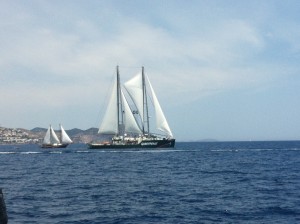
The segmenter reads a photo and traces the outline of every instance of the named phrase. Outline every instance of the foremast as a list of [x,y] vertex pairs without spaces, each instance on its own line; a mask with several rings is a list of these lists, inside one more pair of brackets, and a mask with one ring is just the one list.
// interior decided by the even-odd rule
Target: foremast
[[[144,71],[144,67],[142,65],[142,81],[143,97],[143,114],[146,118],[147,119],[143,118],[144,122],[143,123],[143,135],[149,135],[150,133],[149,117],[148,104],[146,84]],[[147,128],[145,132],[145,122],[146,124],[146,128]]]

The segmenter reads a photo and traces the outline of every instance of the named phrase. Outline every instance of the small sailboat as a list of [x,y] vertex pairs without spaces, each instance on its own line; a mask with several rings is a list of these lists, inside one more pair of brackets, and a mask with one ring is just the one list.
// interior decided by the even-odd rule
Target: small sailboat
[[66,148],[69,144],[73,143],[73,142],[67,134],[61,124],[60,125],[60,140],[53,129],[51,125],[49,127],[44,138],[43,143],[41,147],[44,148]]
[[[142,67],[142,72],[137,75],[128,81],[121,85],[120,80],[119,69],[117,65],[117,75],[116,80],[113,86],[112,93],[101,125],[98,132],[104,140],[101,142],[92,142],[87,144],[90,149],[113,149],[136,148],[167,148],[174,147],[175,141],[167,121],[155,93],[149,80],[144,71],[144,67]],[[153,112],[155,115],[157,129],[163,133],[161,134],[155,134],[150,131],[150,120],[149,105],[150,101],[152,101],[154,108]],[[132,103],[130,107],[129,101]],[[151,95],[150,100],[148,95]]]

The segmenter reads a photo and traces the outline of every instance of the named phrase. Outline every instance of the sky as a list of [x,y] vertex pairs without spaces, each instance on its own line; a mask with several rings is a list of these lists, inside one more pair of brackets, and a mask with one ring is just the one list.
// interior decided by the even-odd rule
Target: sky
[[174,136],[179,141],[194,141],[208,139],[215,139],[220,141],[241,140],[300,140],[300,1],[296,0],[225,0],[155,0],[151,1],[141,0],[116,1],[82,0],[1,0],[0,8],[0,126],[31,129],[35,127],[47,128],[50,123],[55,127],[61,122],[65,129],[99,127],[105,108],[111,83],[119,64],[121,77],[124,81],[139,72],[143,65],[152,83]]

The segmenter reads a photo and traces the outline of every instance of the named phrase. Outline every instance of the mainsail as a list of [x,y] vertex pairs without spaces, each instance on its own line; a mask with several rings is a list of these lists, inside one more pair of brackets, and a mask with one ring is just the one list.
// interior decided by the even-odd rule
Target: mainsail
[[47,131],[43,141],[43,144],[59,144],[60,142],[51,125],[50,125]]
[[124,113],[123,111],[124,117],[124,124],[125,132],[132,133],[141,134],[142,132],[138,125],[127,101],[122,90],[121,91],[122,101],[124,108]]
[[123,84],[125,88],[129,94],[131,98],[132,98],[135,105],[136,106],[141,119],[142,123],[144,123],[144,100],[143,87],[142,82],[143,84],[142,78],[142,74],[140,73],[128,81]]

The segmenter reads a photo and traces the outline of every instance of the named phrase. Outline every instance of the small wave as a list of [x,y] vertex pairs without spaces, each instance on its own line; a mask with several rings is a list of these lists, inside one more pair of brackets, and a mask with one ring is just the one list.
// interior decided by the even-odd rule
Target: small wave
[[292,148],[288,150],[295,151],[300,151],[300,148]]
[[[251,149],[248,151],[272,151],[279,150],[277,149],[273,149],[269,148],[263,149],[259,148],[257,149]],[[278,149],[280,150],[282,150],[282,149]]]
[[235,170],[219,170],[214,171],[201,171],[202,173],[207,174],[248,174],[247,172],[243,172]]
[[147,150],[147,152],[185,152],[190,151],[188,152],[198,151],[196,150],[185,150],[171,149],[163,149],[159,150]]
[[145,149],[141,150],[127,150],[123,152],[139,153],[160,153],[171,152],[180,151],[178,150],[173,150],[157,149]]
[[237,152],[242,150],[239,149],[217,149],[213,150],[210,151],[214,152]]
[[16,154],[16,152],[0,152],[0,154]]
[[29,151],[27,152],[20,152],[20,154],[41,154],[42,152]]
[[209,151],[214,152],[248,152],[250,151],[255,152],[272,151],[300,151],[300,148],[284,148],[278,149],[266,148],[246,149],[240,148],[242,149],[212,149]]
[[62,151],[50,151],[52,152],[48,152],[51,154],[62,154]]

